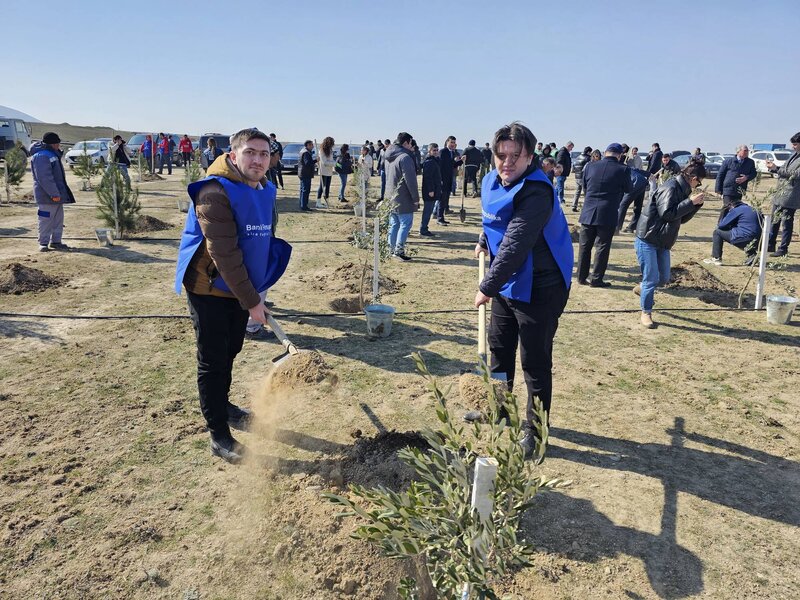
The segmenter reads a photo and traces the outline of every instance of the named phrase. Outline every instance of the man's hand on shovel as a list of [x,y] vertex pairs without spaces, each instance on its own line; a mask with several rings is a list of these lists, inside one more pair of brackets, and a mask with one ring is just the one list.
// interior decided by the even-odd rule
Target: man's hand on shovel
[[248,310],[250,317],[255,321],[263,325],[267,325],[267,314],[270,314],[269,311],[263,302],[259,302],[258,304]]
[[488,303],[491,298],[487,296],[480,291],[479,290],[476,294],[475,299],[475,307],[479,307],[482,305]]

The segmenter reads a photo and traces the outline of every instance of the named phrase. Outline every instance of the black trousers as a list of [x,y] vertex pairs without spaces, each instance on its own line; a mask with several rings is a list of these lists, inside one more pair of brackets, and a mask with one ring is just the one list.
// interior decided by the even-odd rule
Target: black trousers
[[317,199],[318,199],[324,196],[324,199],[327,200],[329,196],[332,176],[320,175],[320,180],[318,189],[317,194]]
[[488,338],[491,355],[490,367],[492,372],[506,373],[510,391],[513,387],[517,347],[519,343],[521,364],[528,393],[526,411],[527,423],[533,423],[536,419],[532,398],[537,397],[549,415],[552,397],[552,350],[559,319],[568,300],[569,291],[563,282],[558,285],[533,290],[532,302],[528,303],[498,296],[492,299],[491,318]]
[[439,202],[439,207],[437,212],[436,217],[438,221],[445,220],[446,211],[449,210],[449,200],[451,193],[451,188],[449,183],[445,185],[443,181],[442,193]]
[[633,194],[627,193],[624,195],[619,208],[617,229],[622,229],[627,211],[631,204],[633,204],[633,214],[627,230],[634,231],[640,215],[641,215],[646,189],[637,194]]
[[608,265],[612,239],[615,232],[615,226],[582,225],[579,236],[579,242],[577,276],[579,281],[586,281],[589,276],[592,248],[596,245],[595,260],[591,267],[592,271],[590,282],[594,283],[602,281]]
[[[752,240],[736,243],[731,242],[732,232],[731,230],[725,230],[715,229],[712,235],[712,257],[721,259],[723,254],[723,242],[727,242],[743,250],[751,244]],[[747,254],[748,257],[753,256],[757,253],[757,249],[753,247],[752,251]]]
[[276,185],[280,184],[280,188],[283,189],[284,185],[282,174],[282,168],[278,166],[273,169],[273,181]]
[[232,377],[233,361],[242,348],[249,312],[241,308],[237,299],[194,294],[187,291],[189,309],[195,333],[197,348],[197,379],[201,411],[206,421],[209,430],[214,437],[230,437],[231,433],[227,422],[227,408]]
[[479,165],[465,165],[465,188],[467,184],[472,183],[473,188],[473,192],[477,197],[478,191],[478,186],[477,177]]

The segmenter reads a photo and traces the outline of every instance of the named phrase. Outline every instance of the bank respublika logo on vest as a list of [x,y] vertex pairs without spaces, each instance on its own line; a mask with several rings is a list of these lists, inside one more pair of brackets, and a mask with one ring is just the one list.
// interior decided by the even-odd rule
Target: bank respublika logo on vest
[[260,224],[249,224],[249,222],[246,226],[246,231],[250,237],[270,237],[272,233],[272,223]]
[[482,210],[482,217],[487,220],[498,221],[502,218],[493,213],[488,212],[484,210]]

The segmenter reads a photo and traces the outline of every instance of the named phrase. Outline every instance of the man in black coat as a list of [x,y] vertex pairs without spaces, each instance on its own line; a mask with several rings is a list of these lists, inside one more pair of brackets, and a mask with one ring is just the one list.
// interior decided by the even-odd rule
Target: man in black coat
[[572,209],[573,212],[578,212],[578,205],[580,196],[583,189],[583,170],[585,166],[590,163],[591,159],[592,148],[588,145],[579,156],[575,160],[573,166],[573,173],[575,178],[576,190],[573,200]]
[[[630,169],[618,161],[623,152],[621,144],[613,143],[606,150],[604,159],[585,165],[583,175],[583,187],[585,191],[584,205],[579,220],[581,226],[579,242],[577,278],[579,284],[595,287],[609,287],[609,283],[603,281],[609,258],[611,243],[616,228],[620,203],[624,194],[631,192]],[[588,281],[592,250],[597,240],[597,247],[591,277]]]
[[724,160],[716,179],[715,188],[716,193],[723,196],[723,205],[720,215],[720,220],[725,214],[732,202],[741,200],[742,194],[747,188],[747,183],[757,177],[757,172],[754,161],[749,158],[749,148],[743,144],[738,146],[735,156]]
[[652,143],[651,151],[648,156],[648,165],[649,181],[650,189],[649,191],[651,199],[658,186],[658,182],[656,174],[661,170],[663,154],[658,143]]
[[428,226],[435,204],[441,201],[442,189],[442,180],[440,167],[439,150],[438,144],[432,142],[428,147],[428,151],[425,159],[422,165],[422,189],[423,209],[419,233],[421,236],[432,237],[435,235],[429,231]]
[[464,150],[463,154],[465,179],[465,185],[471,183],[473,187],[473,197],[479,196],[477,179],[478,171],[483,160],[483,156],[480,149],[477,148],[475,140],[470,140],[468,146]]
[[440,153],[440,166],[442,182],[442,193],[437,214],[437,223],[441,225],[447,225],[450,223],[445,220],[445,216],[449,210],[449,200],[452,190],[454,173],[461,159],[456,152],[456,138],[453,136],[448,136],[445,146]]

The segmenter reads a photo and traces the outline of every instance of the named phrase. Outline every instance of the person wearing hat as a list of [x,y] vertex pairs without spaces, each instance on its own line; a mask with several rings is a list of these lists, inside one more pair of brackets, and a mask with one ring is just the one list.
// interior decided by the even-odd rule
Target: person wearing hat
[[68,246],[61,241],[64,225],[64,204],[74,203],[75,199],[66,182],[65,173],[61,159],[63,154],[60,148],[61,139],[56,132],[46,132],[41,141],[34,143],[30,149],[31,167],[34,183],[34,196],[38,209],[38,239],[40,252],[51,250],[67,250]]
[[[612,239],[616,229],[620,204],[625,193],[630,193],[632,189],[629,168],[619,161],[623,151],[621,144],[613,143],[607,147],[603,160],[591,162],[584,167],[583,178],[583,188],[585,192],[584,204],[579,220],[581,227],[579,238],[577,278],[579,284],[595,287],[607,287],[611,285],[603,280],[608,263]],[[594,261],[590,272],[591,255],[596,242],[597,246]]]

